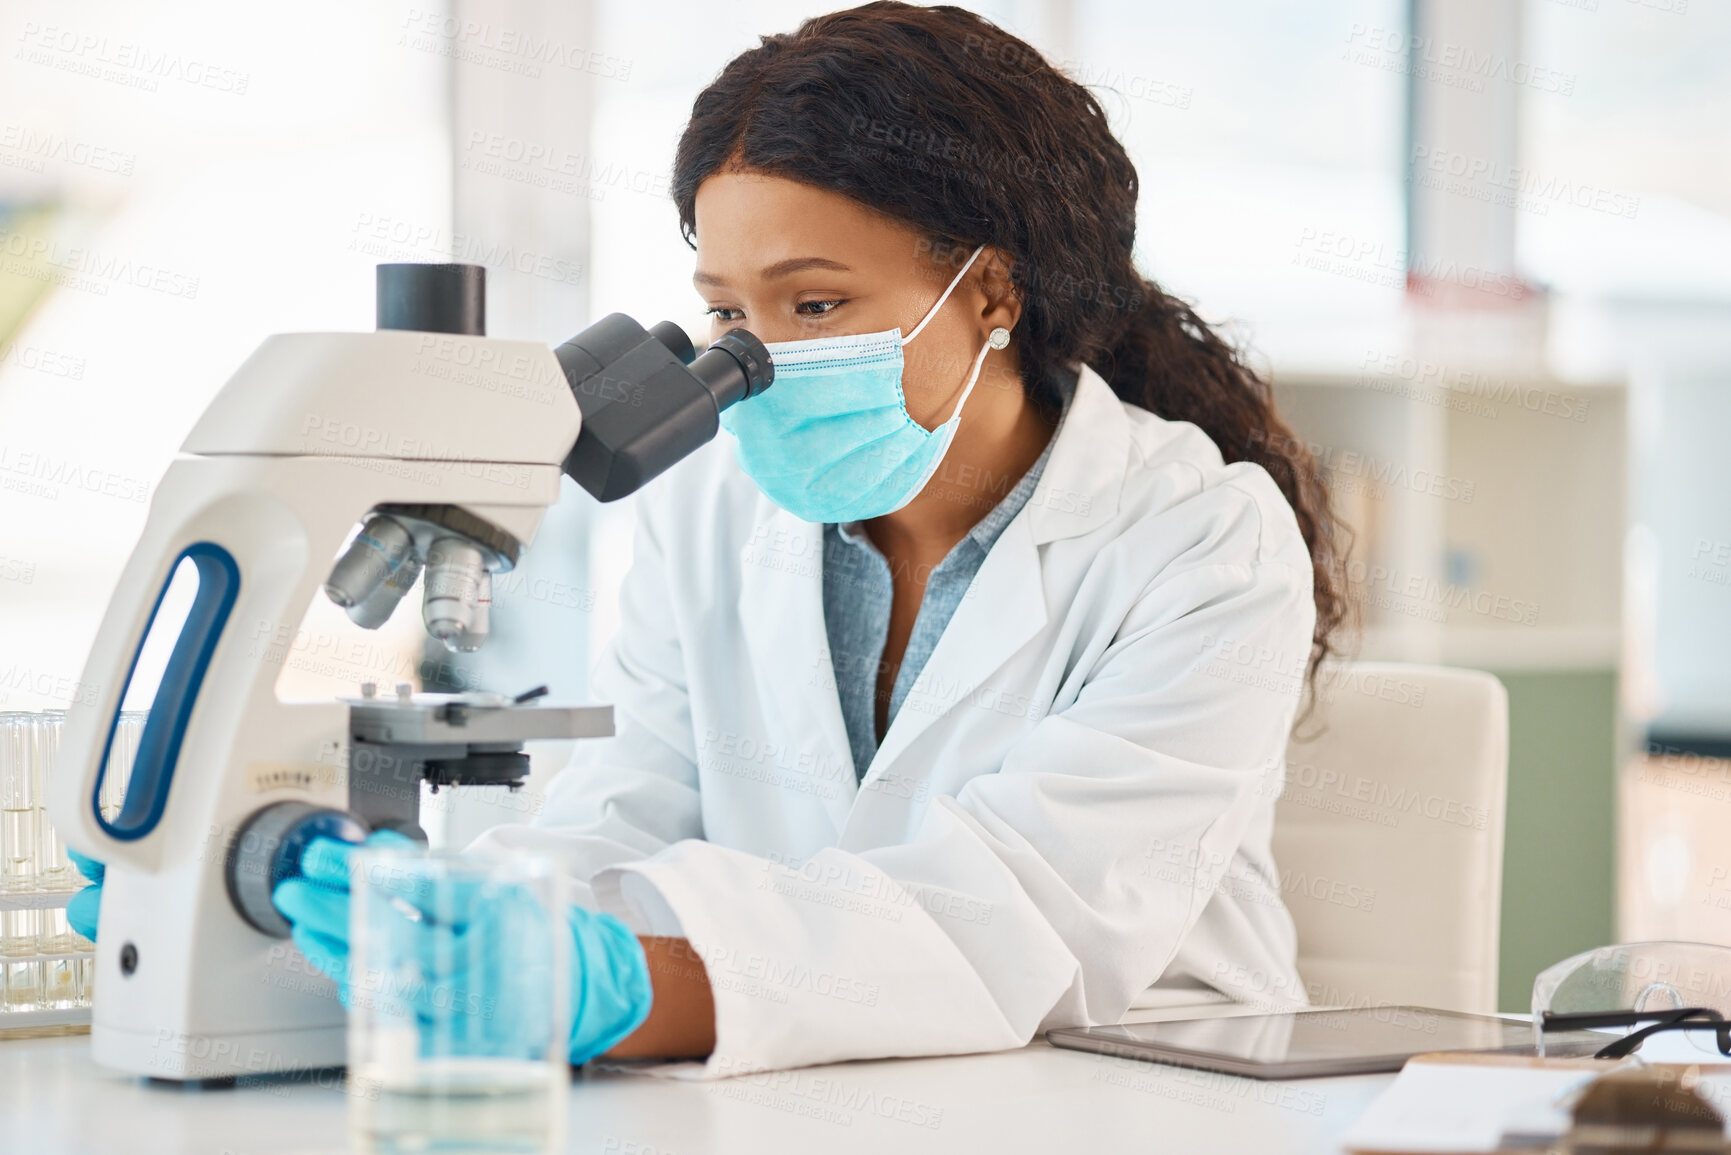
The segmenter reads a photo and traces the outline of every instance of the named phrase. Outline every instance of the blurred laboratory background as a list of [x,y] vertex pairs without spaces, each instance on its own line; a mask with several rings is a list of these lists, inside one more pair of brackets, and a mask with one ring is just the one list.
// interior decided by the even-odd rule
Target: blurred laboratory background
[[[1508,686],[1512,728],[1502,933],[1502,1004],[1519,1010],[1538,968],[1615,938],[1731,938],[1731,286],[1731,5],[1700,0],[1255,0],[1006,0],[971,6],[1033,43],[1096,93],[1142,177],[1139,258],[1146,272],[1227,329],[1274,382],[1283,412],[1320,457],[1357,538],[1346,576],[1363,623],[1358,656],[1488,669]],[[558,343],[609,311],[708,331],[667,189],[672,152],[694,96],[736,52],[836,5],[755,0],[723,5],[632,0],[308,0],[290,10],[164,0],[65,4],[20,0],[0,18],[0,710],[6,816],[34,805],[57,710],[79,698],[84,657],[159,479],[206,402],[266,335],[280,331],[371,329],[376,262],[456,260],[487,266],[490,335]],[[368,681],[433,689],[552,687],[555,700],[584,701],[589,666],[616,626],[617,588],[631,558],[631,503],[602,507],[570,488],[522,568],[495,583],[494,640],[478,655],[447,655],[409,614],[368,635],[321,598],[293,635],[252,639],[276,648],[283,697],[329,697]],[[29,846],[10,841],[2,886],[12,897],[1,952],[38,960],[32,998],[78,1002],[81,964],[54,905],[20,896],[70,888],[64,855],[39,817]],[[535,791],[438,809],[435,836],[451,841],[539,808]],[[538,756],[537,782],[557,767],[558,751]]]

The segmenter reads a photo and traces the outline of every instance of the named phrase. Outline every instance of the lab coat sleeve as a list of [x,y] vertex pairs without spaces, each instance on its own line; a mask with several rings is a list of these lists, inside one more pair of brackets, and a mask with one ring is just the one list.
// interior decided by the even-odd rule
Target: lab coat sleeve
[[[1225,874],[1254,819],[1273,805],[1300,684],[1207,672],[1206,660],[1226,642],[1271,655],[1308,655],[1314,613],[1308,557],[1287,546],[1271,556],[1261,549],[1260,503],[1240,495],[1217,536],[1165,565],[1056,696],[1053,711],[1028,729],[996,772],[976,776],[954,797],[935,798],[910,842],[854,853],[828,848],[795,869],[714,845],[689,842],[595,880],[602,902],[664,901],[677,912],[714,989],[718,1047],[700,1073],[711,1076],[853,1059],[988,1051],[1024,1045],[1043,1027],[1115,1021],[1171,961]],[[1282,908],[1266,959],[1234,960],[1291,972],[1290,922]]]
[[[472,846],[478,849],[535,849],[553,853],[565,862],[575,884],[573,898],[582,906],[596,906],[589,882],[601,868],[647,857],[680,840],[703,837],[685,665],[666,590],[664,552],[653,518],[638,518],[631,571],[621,590],[621,626],[592,674],[593,693],[599,700],[615,703],[615,735],[608,739],[578,742],[572,761],[552,782],[542,811],[532,824],[500,826],[484,832]],[[640,934],[679,934],[677,920],[663,908],[641,903],[632,920]]]

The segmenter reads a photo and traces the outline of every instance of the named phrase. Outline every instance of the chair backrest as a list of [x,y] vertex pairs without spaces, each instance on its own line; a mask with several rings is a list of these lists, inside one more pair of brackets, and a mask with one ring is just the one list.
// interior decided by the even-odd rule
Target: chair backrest
[[1486,672],[1367,661],[1326,667],[1318,680],[1318,708],[1297,730],[1288,748],[1285,786],[1278,805],[1273,844],[1285,899],[1296,924],[1299,971],[1316,1005],[1414,1004],[1483,1013],[1496,1010],[1500,908],[1508,755],[1507,695],[1502,684]]

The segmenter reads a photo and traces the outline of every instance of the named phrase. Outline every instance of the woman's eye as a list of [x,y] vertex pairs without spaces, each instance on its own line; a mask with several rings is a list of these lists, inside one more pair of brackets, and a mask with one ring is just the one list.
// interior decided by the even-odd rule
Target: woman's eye
[[827,313],[844,302],[843,298],[832,300],[818,300],[802,302],[796,306],[796,312],[806,316],[820,316]]
[[727,307],[717,307],[711,306],[704,311],[708,314],[723,322],[739,320],[742,315],[741,311]]

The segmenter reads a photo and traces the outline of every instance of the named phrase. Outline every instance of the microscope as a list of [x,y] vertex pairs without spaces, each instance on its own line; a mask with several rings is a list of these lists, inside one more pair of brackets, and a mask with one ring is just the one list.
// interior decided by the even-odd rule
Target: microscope
[[[87,659],[83,683],[95,692],[68,711],[50,799],[55,823],[70,846],[108,865],[97,940],[92,1052],[102,1066],[159,1079],[193,1082],[342,1065],[346,1019],[334,985],[301,958],[269,896],[313,837],[360,838],[381,827],[419,837],[420,787],[521,786],[530,766],[524,742],[612,734],[611,707],[547,707],[530,694],[415,694],[408,684],[329,701],[282,702],[274,689],[283,651],[269,640],[298,628],[313,598],[326,595],[359,626],[376,630],[419,583],[425,629],[452,651],[475,650],[488,635],[492,577],[515,567],[567,475],[602,502],[630,494],[716,435],[721,409],[768,389],[774,373],[765,347],[744,329],[725,334],[699,355],[681,328],[667,321],[646,330],[621,313],[606,317],[559,347],[485,337],[483,267],[389,263],[377,269],[377,332],[279,334],[266,339],[212,400],[163,478]],[[121,805],[101,805],[122,703],[175,575],[197,582],[144,721]]]

